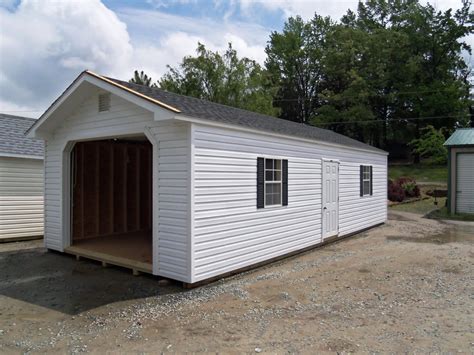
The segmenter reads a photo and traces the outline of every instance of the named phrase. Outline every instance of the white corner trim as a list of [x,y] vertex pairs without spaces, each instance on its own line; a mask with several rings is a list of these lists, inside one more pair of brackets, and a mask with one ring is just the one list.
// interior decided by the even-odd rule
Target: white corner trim
[[152,132],[149,126],[145,126],[143,132],[147,138],[151,143],[158,143],[155,136]]
[[189,153],[188,162],[188,192],[189,196],[188,197],[189,201],[188,206],[188,236],[189,248],[188,255],[189,253],[188,266],[188,275],[191,284],[195,281],[194,268],[194,209],[195,205],[194,200],[194,180],[195,182],[194,169],[195,148],[194,139],[194,131],[195,125],[191,123],[188,127],[188,137],[189,145],[188,155]]
[[159,228],[159,172],[158,168],[159,162],[159,143],[149,126],[144,126],[143,132],[152,145],[152,275],[159,275],[160,271],[159,264],[159,239],[160,237]]

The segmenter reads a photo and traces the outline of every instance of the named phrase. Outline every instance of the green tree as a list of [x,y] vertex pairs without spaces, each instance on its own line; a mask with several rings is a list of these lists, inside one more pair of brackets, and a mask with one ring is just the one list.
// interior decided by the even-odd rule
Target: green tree
[[428,125],[421,130],[421,134],[420,138],[415,139],[410,142],[409,145],[413,150],[413,154],[417,154],[422,158],[426,160],[427,163],[437,165],[441,164],[445,164],[447,160],[447,150],[445,146],[444,147],[445,138],[441,130],[435,129],[432,125]]
[[168,66],[168,71],[159,81],[159,85],[162,89],[184,95],[191,96],[223,104],[275,116],[279,110],[274,108],[272,103],[273,93],[268,78],[267,72],[255,61],[247,58],[239,58],[231,43],[223,55],[207,49],[203,44],[198,43],[197,56],[185,56],[177,68]]
[[135,69],[133,78],[130,79],[129,82],[150,87],[156,87],[158,86],[154,83],[152,83],[152,78],[150,77],[142,71],[138,72],[138,70],[136,70]]
[[436,12],[431,5],[422,5],[416,0],[403,1],[395,0],[371,0],[359,4],[357,13],[349,12],[328,32],[326,53],[323,63],[326,87],[321,96],[323,100],[312,122],[385,148],[390,141],[405,143],[420,137],[420,129],[429,124],[436,128],[461,126],[467,124],[469,105],[469,69],[462,55],[463,50],[470,51],[464,37],[473,32],[473,16],[467,1],[463,1],[463,7],[457,11]]
[[285,24],[282,33],[272,32],[266,50],[267,58],[265,65],[272,78],[272,85],[278,89],[274,101],[276,106],[281,108],[280,117],[285,119],[303,123],[308,123],[320,105],[320,100],[318,96],[325,86],[324,71],[321,63],[326,51],[327,32],[332,28],[332,22],[329,17],[323,17],[315,15],[313,19],[306,22],[299,16],[289,18]]

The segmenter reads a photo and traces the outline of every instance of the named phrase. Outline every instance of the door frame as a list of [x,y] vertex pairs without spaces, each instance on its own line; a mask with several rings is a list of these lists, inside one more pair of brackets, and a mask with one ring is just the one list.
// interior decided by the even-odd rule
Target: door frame
[[[322,173],[321,178],[321,235],[322,241],[328,238],[333,237],[337,237],[339,234],[339,196],[340,198],[339,191],[339,173],[340,161],[336,159],[329,159],[323,158],[321,161],[321,169]],[[324,182],[326,173],[325,172],[325,163],[332,163],[337,164],[337,228],[335,233],[329,235],[325,235],[324,212],[325,185]]]
[[152,274],[158,275],[159,267],[158,256],[159,258],[159,240],[158,227],[159,223],[158,219],[159,215],[158,204],[158,168],[159,142],[146,125],[143,130],[128,132],[117,132],[123,134],[108,135],[91,135],[86,138],[80,137],[68,137],[62,145],[62,155],[60,171],[61,172],[60,213],[60,219],[62,235],[62,252],[72,245],[72,173],[71,169],[72,159],[72,152],[76,142],[84,141],[108,139],[119,138],[140,135],[144,135],[152,145],[152,242]]

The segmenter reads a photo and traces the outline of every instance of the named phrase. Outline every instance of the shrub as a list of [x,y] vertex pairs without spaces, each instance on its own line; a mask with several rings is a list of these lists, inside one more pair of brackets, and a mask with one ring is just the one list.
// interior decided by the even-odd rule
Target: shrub
[[401,202],[407,197],[411,198],[420,196],[420,191],[419,187],[414,179],[405,177],[401,177],[394,181],[390,180],[388,182],[388,200],[395,202]]
[[404,177],[400,177],[402,178],[397,179],[396,184],[397,184],[402,187],[403,191],[404,190],[406,198],[407,197],[420,197],[420,190],[415,180],[411,178]]
[[391,181],[393,180],[388,180],[388,199],[393,202],[402,202],[405,198],[405,192],[403,188],[396,182]]

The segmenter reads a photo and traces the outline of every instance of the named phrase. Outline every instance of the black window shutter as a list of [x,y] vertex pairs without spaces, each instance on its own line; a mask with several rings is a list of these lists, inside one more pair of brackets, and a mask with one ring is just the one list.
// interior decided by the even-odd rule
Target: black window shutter
[[282,160],[282,205],[287,207],[288,203],[288,160]]
[[363,196],[363,167],[364,166],[360,165],[360,196]]
[[257,158],[257,208],[264,208],[264,176],[265,172],[264,165],[264,158]]
[[370,166],[370,195],[373,195],[373,172],[372,168],[374,167]]

